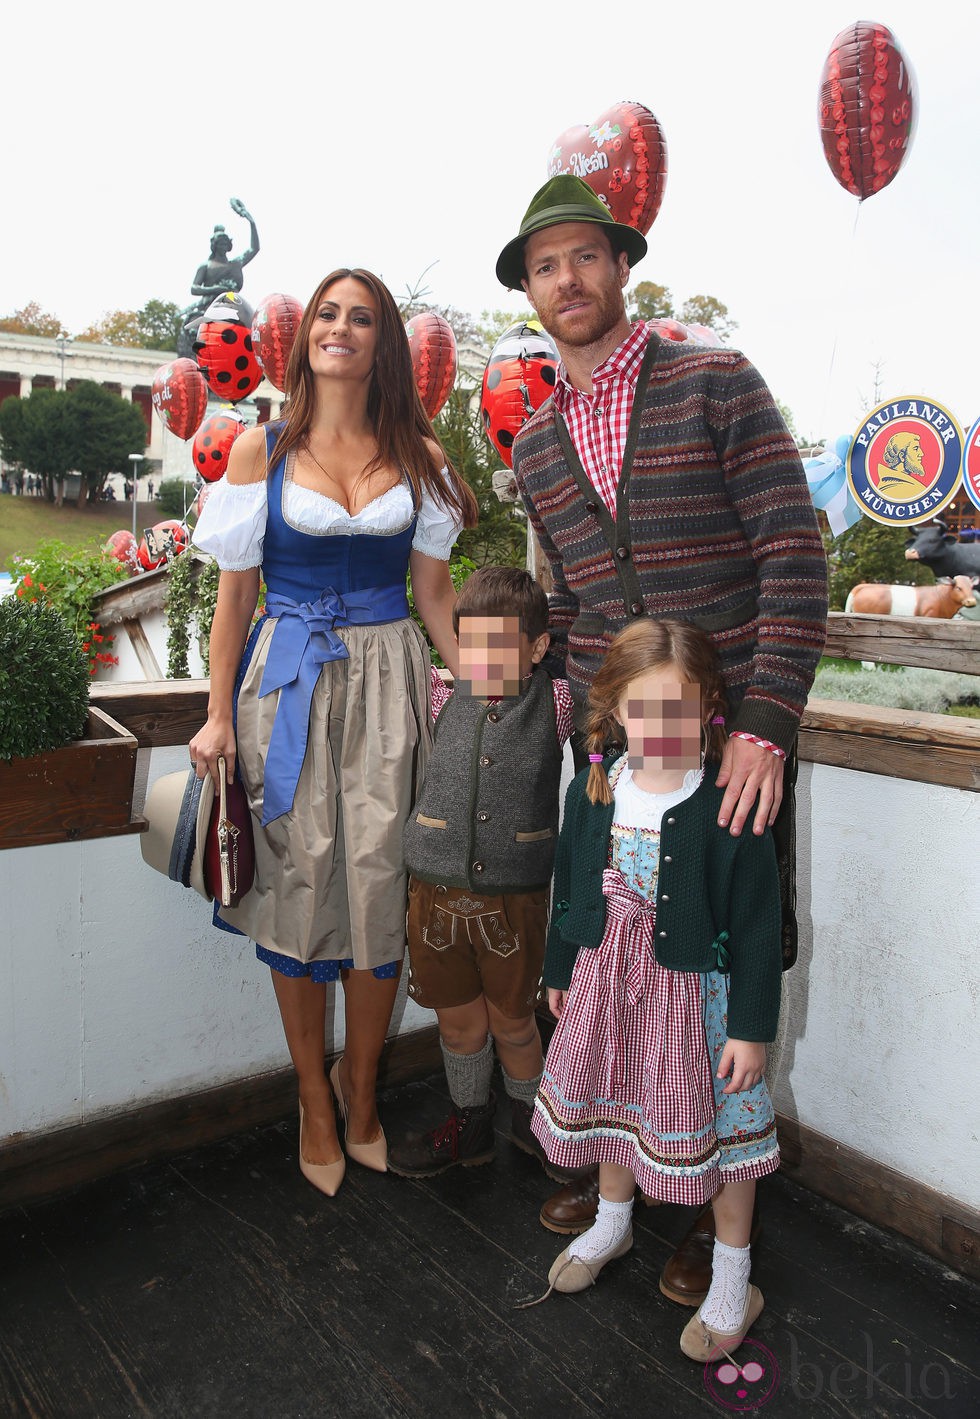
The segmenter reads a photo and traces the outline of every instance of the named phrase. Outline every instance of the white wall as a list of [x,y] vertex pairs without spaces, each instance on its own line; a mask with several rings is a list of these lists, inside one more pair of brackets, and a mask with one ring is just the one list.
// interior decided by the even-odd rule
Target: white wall
[[798,868],[802,936],[799,962],[787,976],[787,1042],[774,1092],[778,1111],[967,1205],[980,1206],[980,1157],[976,1084],[980,926],[977,847],[980,842],[980,797],[976,793],[806,763],[800,770]]
[[[0,851],[0,1145],[13,1134],[45,1131],[285,1066],[289,1063],[267,967],[257,962],[251,942],[213,928],[209,903],[144,865],[136,835],[79,843]],[[394,1014],[398,1029],[427,1027],[435,1018],[404,997],[404,983]],[[153,751],[150,779],[188,764],[186,748]],[[327,1045],[339,1048],[343,1040],[342,996],[338,987],[334,1023],[328,1023]]]
[[[980,795],[805,763],[800,773],[798,868],[802,933],[800,961],[788,975],[787,1039],[774,1091],[779,1111],[970,1206],[980,1205],[976,1099],[979,891],[973,865],[980,833]],[[0,1143],[15,1133],[35,1133],[256,1074],[288,1064],[267,968],[257,963],[251,943],[212,928],[208,904],[143,865],[136,836],[68,845],[0,851]],[[403,989],[395,1012],[398,1030],[428,1027],[435,1018],[406,999]],[[151,776],[185,766],[185,748],[153,751]],[[340,1047],[343,1035],[340,989],[328,1046]]]

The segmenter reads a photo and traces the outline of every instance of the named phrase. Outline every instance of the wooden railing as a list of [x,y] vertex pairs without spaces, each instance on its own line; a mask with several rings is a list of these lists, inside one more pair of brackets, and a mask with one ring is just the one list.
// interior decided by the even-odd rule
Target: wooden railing
[[[800,760],[973,790],[980,790],[980,720],[813,698],[803,716],[799,744]],[[947,670],[980,676],[980,622],[934,621],[917,618],[830,614],[826,654],[840,658]],[[163,681],[96,685],[91,700],[127,727],[143,748],[186,744],[206,719],[208,681]]]

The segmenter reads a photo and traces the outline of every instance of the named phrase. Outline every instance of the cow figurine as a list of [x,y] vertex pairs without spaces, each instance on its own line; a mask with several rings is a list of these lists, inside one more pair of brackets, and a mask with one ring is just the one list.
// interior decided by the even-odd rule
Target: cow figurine
[[861,583],[852,588],[845,603],[845,613],[912,616],[939,619],[951,619],[964,607],[974,607],[976,602],[971,579],[968,575],[957,575],[951,582],[928,586],[910,586],[873,583]]
[[906,559],[921,562],[929,567],[937,577],[950,578],[963,575],[970,577],[975,585],[980,577],[980,545],[960,543],[955,534],[948,532],[947,523],[938,518],[927,524],[917,527],[907,540],[905,554]]

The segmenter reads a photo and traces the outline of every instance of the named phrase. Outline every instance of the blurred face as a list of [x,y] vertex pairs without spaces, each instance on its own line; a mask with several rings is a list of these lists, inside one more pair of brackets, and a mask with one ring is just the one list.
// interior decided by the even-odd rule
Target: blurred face
[[456,682],[458,692],[480,698],[517,696],[521,693],[522,683],[545,654],[550,638],[546,633],[532,643],[522,629],[521,617],[515,616],[462,615],[459,620],[459,676]]
[[618,715],[627,733],[629,764],[632,770],[686,770],[700,767],[702,715],[700,686],[683,681],[677,666],[668,665],[651,671],[630,682],[620,703]]
[[574,222],[560,224],[531,235],[525,246],[526,279],[523,286],[542,324],[558,343],[574,347],[594,345],[622,326],[623,337],[629,328],[624,305],[623,290],[629,278],[629,265],[624,253],[615,258],[607,236],[596,223]]
[[377,339],[378,314],[376,301],[372,291],[354,278],[346,277],[333,283],[322,296],[311,329],[308,350],[309,362],[314,375],[361,380],[369,378],[373,369]]

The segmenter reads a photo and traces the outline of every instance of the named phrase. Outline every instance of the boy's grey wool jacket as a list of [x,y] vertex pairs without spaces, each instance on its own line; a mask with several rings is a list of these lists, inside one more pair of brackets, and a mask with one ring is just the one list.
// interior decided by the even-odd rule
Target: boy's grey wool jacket
[[436,719],[433,749],[420,794],[403,832],[404,855],[409,872],[423,881],[499,895],[544,888],[550,881],[557,841],[562,750],[558,742],[552,683],[546,671],[536,666],[523,695],[489,702],[455,692]]

